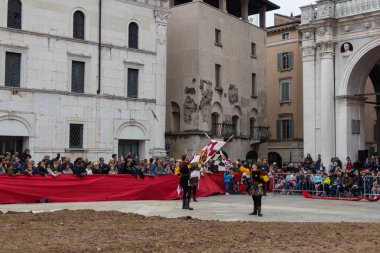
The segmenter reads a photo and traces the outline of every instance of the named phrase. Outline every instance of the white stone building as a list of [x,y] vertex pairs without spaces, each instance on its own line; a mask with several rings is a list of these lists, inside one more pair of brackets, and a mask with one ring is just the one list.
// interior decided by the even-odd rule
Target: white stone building
[[[314,158],[321,153],[323,162],[328,166],[331,156],[339,156],[343,162],[347,155],[352,159],[363,158],[358,156],[366,156],[366,137],[369,133],[365,131],[364,122],[377,114],[377,122],[379,122],[380,110],[380,67],[379,63],[380,57],[380,0],[319,0],[315,4],[301,7],[302,15],[302,21],[300,27],[303,39],[302,44],[303,58],[304,144],[304,154],[310,153]],[[366,100],[369,96],[376,99],[376,113],[368,114],[365,109]],[[374,92],[365,95],[365,87],[368,80],[372,81]],[[377,145],[379,145],[379,128],[377,128]]]
[[7,151],[20,151],[24,148],[30,148],[34,158],[39,159],[45,154],[60,153],[74,157],[81,156],[93,159],[103,156],[107,159],[114,153],[121,155],[129,152],[138,153],[141,157],[164,156],[166,69],[166,28],[168,13],[168,3],[163,0],[38,0],[0,0],[0,153]]

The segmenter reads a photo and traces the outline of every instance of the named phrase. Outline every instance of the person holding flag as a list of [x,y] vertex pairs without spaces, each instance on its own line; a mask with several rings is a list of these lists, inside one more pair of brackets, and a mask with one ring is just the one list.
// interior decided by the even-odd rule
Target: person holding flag
[[182,198],[183,202],[182,209],[185,209],[192,210],[194,209],[189,206],[190,202],[191,192],[191,186],[189,185],[190,173],[191,166],[188,160],[187,154],[182,156],[182,161],[180,165],[180,186],[181,186],[183,190],[183,194]]

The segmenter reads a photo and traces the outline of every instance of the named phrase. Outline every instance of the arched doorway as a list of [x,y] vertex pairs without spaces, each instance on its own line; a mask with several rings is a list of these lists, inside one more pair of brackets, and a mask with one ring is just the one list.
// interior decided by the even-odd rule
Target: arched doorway
[[2,119],[0,117],[0,154],[5,154],[5,152],[10,152],[12,153],[17,152],[20,154],[22,153],[24,148],[29,147],[29,142],[30,130],[28,124],[22,119],[18,117],[15,118],[7,116]]
[[129,125],[128,123],[121,126],[118,131],[117,135],[118,143],[117,149],[118,156],[126,156],[130,154],[136,154],[140,157],[146,157],[147,154],[146,149],[147,145],[146,144],[147,139],[146,134],[143,128],[137,125]]
[[253,163],[257,161],[258,157],[258,153],[256,151],[252,150],[253,151],[249,151],[246,155],[246,161],[251,162],[249,163]]
[[269,164],[273,164],[271,163],[276,162],[278,167],[282,168],[282,157],[276,152],[269,152],[268,155],[268,160]]

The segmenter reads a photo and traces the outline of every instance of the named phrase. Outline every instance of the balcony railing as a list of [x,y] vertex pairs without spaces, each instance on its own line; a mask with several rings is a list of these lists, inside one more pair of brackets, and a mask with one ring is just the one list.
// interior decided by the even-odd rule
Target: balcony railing
[[269,139],[271,134],[270,135],[269,127],[263,127],[260,126],[256,127],[251,127],[250,132],[250,137],[251,139],[260,140],[267,140]]
[[212,126],[212,132],[213,136],[221,138],[227,138],[233,135],[236,137],[240,136],[236,130],[236,126],[232,124],[221,123],[217,123]]
[[264,141],[269,139],[271,135],[269,129],[269,127],[265,127],[259,126],[250,128],[250,136],[242,136],[240,132],[236,129],[236,125],[232,124],[220,123],[212,125],[212,133],[214,137],[221,138],[227,138],[232,136],[237,137],[248,138],[256,140]]

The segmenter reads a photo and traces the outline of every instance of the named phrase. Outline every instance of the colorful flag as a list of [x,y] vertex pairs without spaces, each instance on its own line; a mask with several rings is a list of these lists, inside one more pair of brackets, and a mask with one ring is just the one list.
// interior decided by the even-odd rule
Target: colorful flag
[[209,144],[202,149],[197,156],[194,157],[191,161],[191,163],[206,163],[223,147],[226,142],[219,140],[210,140]]

